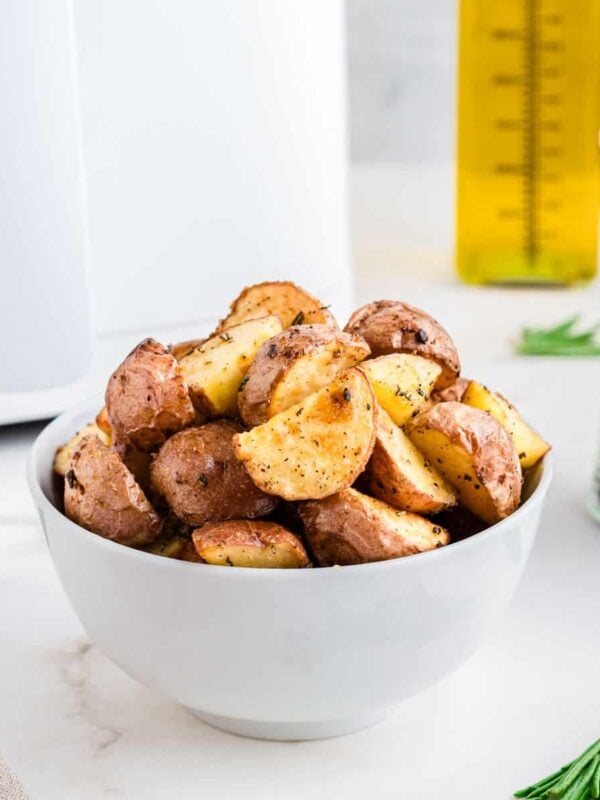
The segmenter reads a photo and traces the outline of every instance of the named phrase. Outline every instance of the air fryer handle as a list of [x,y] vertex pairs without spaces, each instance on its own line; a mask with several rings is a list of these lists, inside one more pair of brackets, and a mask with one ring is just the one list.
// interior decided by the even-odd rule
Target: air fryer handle
[[77,90],[72,0],[22,0],[4,4],[0,29],[0,106],[5,123],[0,128],[0,270],[2,277],[0,292],[0,391],[24,391],[72,383],[84,375],[91,365],[92,345],[89,292],[85,260],[83,165]]

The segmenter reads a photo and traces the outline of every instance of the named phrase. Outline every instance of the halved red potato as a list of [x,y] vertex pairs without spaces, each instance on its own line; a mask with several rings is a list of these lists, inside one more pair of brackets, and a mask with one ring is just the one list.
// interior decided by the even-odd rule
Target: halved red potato
[[157,494],[162,496],[175,516],[189,525],[198,526],[210,521],[217,521],[235,518],[253,518],[265,516],[275,509],[278,500],[258,489],[235,456],[232,437],[243,430],[236,422],[222,419],[197,427],[191,427],[174,435],[163,445],[153,461],[151,469],[152,486]]
[[400,428],[395,425],[387,413],[380,407],[378,414],[375,446],[367,470],[369,492],[379,499],[398,509],[423,514],[434,514],[457,503],[457,493],[431,465]]
[[418,515],[395,509],[384,503],[350,488],[331,496],[320,500],[306,502],[300,506],[300,515],[304,523],[304,535],[319,566],[347,565],[386,560],[402,557],[441,547],[449,542],[449,535],[445,529]]
[[459,502],[490,525],[513,513],[520,503],[522,478],[518,455],[510,436],[498,421],[488,413],[465,404],[454,402],[437,403],[421,414],[407,430],[409,438],[441,475],[458,490]]
[[463,395],[462,402],[488,412],[507,430],[513,441],[518,454],[522,470],[531,467],[538,463],[550,449],[550,445],[526,423],[516,408],[503,396],[474,381],[470,381]]
[[437,389],[443,389],[455,382],[460,373],[460,360],[454,343],[445,329],[432,317],[420,309],[398,301],[381,300],[367,304],[353,313],[345,327],[346,331],[360,334],[368,343],[374,357],[394,353],[412,353],[437,362],[442,368],[435,385]]
[[115,438],[121,441],[128,441],[141,450],[149,450],[160,444],[171,434],[189,425],[195,418],[194,409],[177,361],[163,345],[152,339],[146,339],[135,348],[115,371],[108,382],[105,399],[108,416]]
[[210,523],[192,532],[192,539],[197,552],[204,562],[215,565],[251,568],[276,568],[283,569],[308,567],[309,563],[308,557],[300,539],[292,533],[276,523],[263,521],[231,520],[224,522]]
[[71,459],[65,476],[64,495],[64,506],[67,517],[92,532],[125,545],[134,546],[146,545],[157,538],[163,526],[163,520],[155,511],[142,490],[116,453],[106,446],[97,435],[88,435],[81,440]]

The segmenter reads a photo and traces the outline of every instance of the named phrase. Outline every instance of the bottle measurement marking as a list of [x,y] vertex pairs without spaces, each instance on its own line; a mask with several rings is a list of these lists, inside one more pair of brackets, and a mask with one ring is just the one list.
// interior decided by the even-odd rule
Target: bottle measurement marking
[[545,116],[550,109],[558,109],[564,103],[561,93],[552,85],[561,74],[560,65],[543,63],[548,54],[561,53],[564,44],[553,29],[551,38],[546,38],[544,29],[558,26],[563,22],[560,15],[540,12],[540,0],[523,0],[523,27],[498,28],[491,31],[492,42],[498,44],[519,42],[522,46],[522,61],[520,71],[492,74],[491,81],[494,88],[507,91],[522,90],[522,117],[512,119],[500,117],[495,120],[496,129],[510,134],[518,132],[522,137],[520,161],[499,161],[494,164],[494,173],[504,176],[520,176],[522,180],[521,195],[522,209],[502,207],[498,208],[498,217],[503,220],[519,220],[523,222],[523,253],[530,268],[534,268],[542,239],[546,242],[556,237],[556,230],[545,231],[543,235],[539,229],[539,213],[557,208],[555,204],[540,203],[541,186],[560,182],[560,174],[551,169],[551,162],[560,160],[563,154],[562,145],[554,141],[546,141],[546,135],[560,134],[562,130],[561,120]]
[[600,127],[600,47],[600,0],[508,0],[499,4],[485,0],[460,0],[460,37],[458,103],[456,254],[458,271],[463,278],[477,282],[513,281],[522,282],[576,282],[593,276],[596,267],[598,203],[600,180],[597,131]]

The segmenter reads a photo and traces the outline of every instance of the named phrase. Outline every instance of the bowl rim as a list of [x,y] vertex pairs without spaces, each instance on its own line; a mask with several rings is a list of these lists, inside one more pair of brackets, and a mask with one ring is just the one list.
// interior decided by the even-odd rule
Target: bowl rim
[[239,567],[224,567],[200,562],[190,562],[166,557],[127,546],[93,533],[69,519],[47,498],[37,477],[38,463],[41,455],[47,453],[49,447],[56,448],[49,442],[55,430],[69,421],[87,415],[92,420],[101,404],[95,395],[95,402],[88,398],[50,421],[39,433],[30,449],[27,463],[26,476],[30,492],[39,510],[58,520],[59,524],[68,526],[76,537],[84,537],[95,546],[111,550],[116,553],[118,548],[125,557],[162,565],[164,569],[196,571],[200,576],[207,571],[221,575],[226,579],[265,580],[285,576],[285,580],[320,580],[316,575],[331,576],[331,570],[337,575],[353,575],[392,569],[406,569],[416,562],[423,564],[425,559],[450,558],[453,553],[476,547],[478,542],[502,535],[503,530],[515,520],[528,513],[543,502],[552,478],[554,458],[550,450],[540,462],[541,473],[537,485],[527,500],[506,518],[469,537],[440,548],[403,557],[362,564],[299,569],[258,569]]

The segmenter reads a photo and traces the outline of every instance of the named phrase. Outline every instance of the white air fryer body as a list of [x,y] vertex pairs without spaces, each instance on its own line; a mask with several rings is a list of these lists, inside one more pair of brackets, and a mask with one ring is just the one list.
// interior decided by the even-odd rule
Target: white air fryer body
[[[70,47],[67,0],[26,0],[14,6],[36,19],[48,76],[24,90],[39,101],[49,87],[64,87],[66,114],[53,114],[55,99],[43,104],[43,121],[59,142],[51,153],[34,135],[18,155],[25,164],[28,148],[52,163],[45,171],[34,163],[21,188],[25,203],[36,178],[48,189],[52,172],[58,196],[66,196],[61,244],[49,252],[14,248],[22,235],[22,212],[0,237],[0,264],[9,281],[46,280],[29,303],[15,282],[11,288],[17,302],[8,330],[0,320],[2,341],[24,341],[18,360],[3,351],[2,361],[12,358],[11,378],[0,386],[0,423],[51,415],[104,384],[110,371],[139,339],[151,335],[164,342],[205,334],[243,286],[260,280],[291,279],[305,286],[344,316],[350,305],[351,277],[345,194],[346,163],[343,17],[341,0],[323,3],[318,0],[219,0],[218,4],[181,0],[150,5],[142,0],[83,0],[74,5],[79,92],[75,94],[74,60],[61,66],[54,53],[57,41]],[[33,339],[47,335],[44,374],[31,383],[32,360],[26,357]],[[78,146],[78,115],[82,124],[89,259],[83,259],[84,204]],[[47,192],[39,203],[31,203],[32,229],[43,228],[52,199]],[[56,300],[70,324],[58,325],[48,306]],[[0,177],[11,176],[0,150]],[[2,186],[0,203],[10,202],[11,191]],[[10,96],[15,88],[0,84]],[[13,251],[18,260],[6,266]]]

